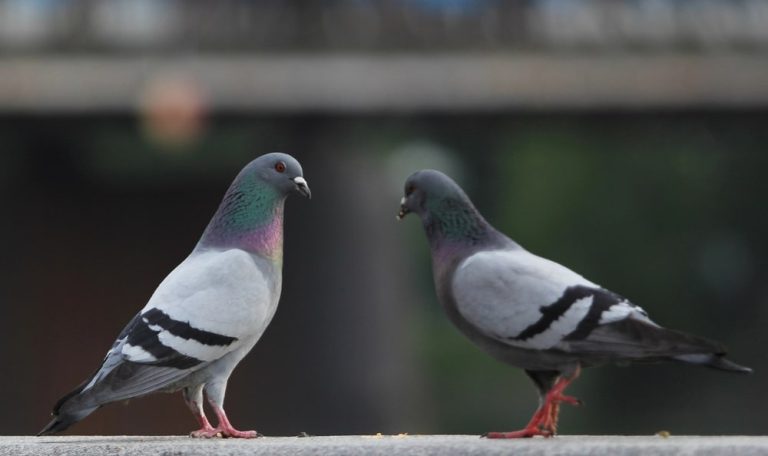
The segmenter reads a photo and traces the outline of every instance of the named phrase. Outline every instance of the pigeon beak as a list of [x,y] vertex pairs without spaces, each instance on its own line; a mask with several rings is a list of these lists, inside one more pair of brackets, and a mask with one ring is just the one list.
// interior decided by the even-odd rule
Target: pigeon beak
[[396,217],[398,221],[402,220],[410,211],[409,210],[405,205],[406,201],[406,197],[401,197],[401,202],[400,209]]
[[297,191],[304,196],[311,199],[311,192],[305,179],[301,176],[298,176],[292,179],[296,187],[296,191]]

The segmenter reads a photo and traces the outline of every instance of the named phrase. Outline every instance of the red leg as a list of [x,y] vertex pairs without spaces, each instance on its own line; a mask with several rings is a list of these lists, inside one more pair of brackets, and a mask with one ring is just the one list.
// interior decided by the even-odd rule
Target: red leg
[[183,392],[183,397],[185,402],[190,409],[200,425],[200,429],[190,433],[190,437],[208,438],[217,436],[218,432],[217,430],[213,428],[205,415],[202,404],[202,388],[200,387],[193,390],[186,388]]
[[489,432],[483,435],[485,437],[491,439],[531,438],[538,435],[546,437],[550,436],[549,432],[542,426],[543,422],[547,420],[551,413],[552,404],[545,402],[535,413],[527,425],[522,429],[517,431],[503,432]]
[[533,416],[524,429],[518,431],[506,432],[489,432],[483,436],[495,439],[520,438],[528,438],[536,436],[551,437],[556,434],[559,415],[559,405],[564,402],[573,405],[580,405],[581,401],[571,396],[567,396],[562,394],[569,384],[575,380],[580,374],[580,369],[578,366],[574,373],[568,377],[560,377],[546,394],[543,403]]
[[185,389],[183,392],[185,401],[192,412],[200,424],[201,428],[190,433],[190,437],[199,438],[232,437],[233,438],[254,438],[260,435],[255,431],[240,431],[234,428],[229,421],[224,410],[213,401],[208,400],[217,415],[219,423],[217,427],[213,428],[205,415],[202,404],[202,386],[194,390]]
[[216,429],[221,435],[222,437],[229,438],[255,438],[260,436],[257,431],[253,430],[245,431],[241,431],[234,428],[229,421],[227,416],[224,410],[214,404],[211,404],[218,418],[219,423]]
[[190,432],[190,436],[196,438],[211,438],[219,436],[219,429],[213,428],[207,419],[204,414],[195,414],[197,419],[200,424],[201,428],[195,431]]
[[581,401],[574,397],[565,395],[563,393],[567,386],[577,378],[580,373],[580,369],[577,369],[571,377],[560,377],[551,390],[546,394],[545,402],[551,403],[550,412],[542,421],[541,424],[542,428],[549,431],[550,436],[556,434],[560,408],[560,403],[567,403],[574,406],[581,405]]

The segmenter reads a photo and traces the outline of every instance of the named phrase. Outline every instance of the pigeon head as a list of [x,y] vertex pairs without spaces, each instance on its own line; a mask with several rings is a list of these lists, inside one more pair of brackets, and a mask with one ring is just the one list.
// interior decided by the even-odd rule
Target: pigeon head
[[401,200],[401,209],[397,219],[401,219],[411,212],[415,213],[422,218],[432,215],[432,211],[439,210],[445,201],[451,200],[464,202],[471,205],[469,199],[460,187],[450,177],[436,170],[422,170],[414,173],[406,179],[404,190],[404,196]]
[[266,186],[271,187],[280,198],[294,192],[311,199],[311,193],[307,183],[303,176],[303,170],[298,161],[290,155],[282,153],[271,153],[259,157],[248,164],[237,177],[233,185],[245,189],[253,189]]
[[481,243],[492,236],[496,232],[485,220],[472,203],[461,187],[445,174],[434,170],[422,170],[412,174],[405,182],[405,194],[402,199],[398,219],[403,219],[408,213],[413,213],[419,216],[432,246],[436,247],[447,243],[456,244],[476,245]]
[[310,198],[311,193],[299,162],[289,155],[281,153],[270,153],[257,158],[244,167],[232,183],[219,207],[205,231],[198,246],[202,248],[239,248],[271,258],[282,259],[283,214],[284,202],[288,194],[295,193]]

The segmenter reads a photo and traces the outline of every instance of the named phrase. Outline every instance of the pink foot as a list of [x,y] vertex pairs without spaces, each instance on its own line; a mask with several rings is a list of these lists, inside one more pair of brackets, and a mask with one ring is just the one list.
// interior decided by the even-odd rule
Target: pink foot
[[248,439],[262,436],[257,432],[252,430],[248,431],[241,431],[233,428],[225,429],[220,427],[214,428],[205,428],[194,431],[190,433],[190,437],[197,438],[244,438]]
[[507,432],[489,432],[481,436],[490,439],[504,439],[531,438],[536,436],[551,437],[555,434],[554,430],[545,424],[551,418],[553,405],[550,403],[545,403],[540,409],[536,411],[530,421],[523,430]]
[[220,431],[217,429],[209,426],[209,427],[190,432],[190,437],[195,438],[212,438],[221,437]]
[[580,375],[580,367],[577,366],[576,370],[568,377],[560,377],[546,395],[542,405],[534,414],[532,418],[525,428],[519,431],[505,432],[490,432],[483,435],[484,438],[496,439],[530,438],[536,436],[542,436],[546,438],[553,437],[557,432],[557,425],[559,414],[559,409],[560,403],[566,403],[572,405],[583,405],[580,400],[572,396],[564,395],[563,393],[567,386]]
[[575,406],[579,406],[583,405],[583,401],[575,397],[566,395],[556,394],[547,399],[552,403],[566,403]]
[[228,438],[243,438],[247,439],[256,438],[261,436],[257,431],[253,430],[246,431],[242,431],[232,428],[227,429],[222,429],[219,431],[223,437]]
[[261,436],[258,432],[253,430],[245,431],[241,431],[234,428],[229,421],[224,410],[216,404],[212,402],[210,402],[216,413],[219,420],[219,426],[215,429],[221,437],[228,438],[245,438],[247,439],[261,437]]
[[197,438],[210,438],[217,437],[219,432],[217,429],[213,428],[205,416],[201,411],[200,413],[196,413],[196,416],[200,424],[201,428],[198,430],[190,432],[190,437]]

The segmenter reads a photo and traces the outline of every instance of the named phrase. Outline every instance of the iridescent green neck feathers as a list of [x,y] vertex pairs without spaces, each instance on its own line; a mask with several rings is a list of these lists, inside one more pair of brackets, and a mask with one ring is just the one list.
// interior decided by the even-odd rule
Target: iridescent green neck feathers
[[474,244],[486,238],[493,230],[471,203],[458,198],[433,196],[426,200],[426,207],[428,215],[424,220],[425,229],[433,246],[444,242]]
[[283,212],[285,197],[268,184],[252,178],[237,180],[229,189],[216,213],[201,238],[200,245],[204,247],[225,248],[238,248],[277,260],[282,261],[283,245]]

